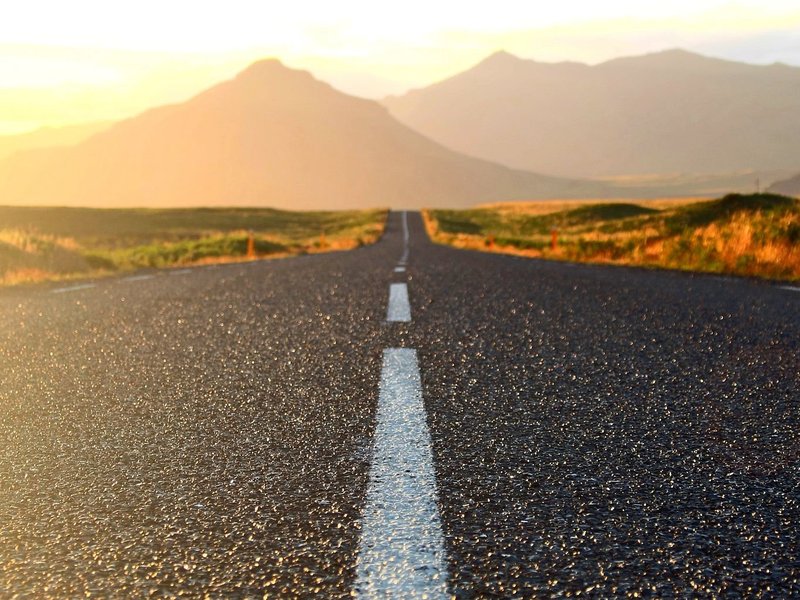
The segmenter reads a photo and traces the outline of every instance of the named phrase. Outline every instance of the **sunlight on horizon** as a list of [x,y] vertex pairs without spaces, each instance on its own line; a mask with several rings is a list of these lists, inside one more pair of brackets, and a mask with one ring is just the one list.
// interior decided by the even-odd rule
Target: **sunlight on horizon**
[[7,10],[0,25],[0,134],[51,126],[127,117],[155,105],[180,101],[234,74],[259,58],[277,57],[291,67],[307,69],[346,93],[375,98],[430,84],[468,68],[496,50],[505,49],[521,57],[547,61],[575,60],[594,64],[615,57],[681,47],[715,56],[757,63],[780,61],[800,65],[798,33],[800,10],[795,1],[777,0],[766,6],[756,1],[676,0],[668,5],[617,0],[599,4],[582,1],[567,1],[552,5],[527,5],[501,0],[492,4],[492,12],[470,4],[456,7],[412,0],[401,11],[351,0],[337,3],[299,2],[277,6],[249,0],[231,0],[222,9],[179,2],[142,1],[124,11],[101,0],[82,0],[68,4],[34,0]]

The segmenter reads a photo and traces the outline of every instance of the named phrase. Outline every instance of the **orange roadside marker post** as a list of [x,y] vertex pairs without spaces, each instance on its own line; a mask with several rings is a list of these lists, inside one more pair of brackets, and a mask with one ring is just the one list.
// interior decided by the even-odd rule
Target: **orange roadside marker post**
[[551,232],[551,248],[552,252],[557,250],[558,242],[558,230],[556,229],[552,229]]
[[254,236],[252,230],[248,232],[247,251],[247,257],[252,259],[256,257],[255,246]]

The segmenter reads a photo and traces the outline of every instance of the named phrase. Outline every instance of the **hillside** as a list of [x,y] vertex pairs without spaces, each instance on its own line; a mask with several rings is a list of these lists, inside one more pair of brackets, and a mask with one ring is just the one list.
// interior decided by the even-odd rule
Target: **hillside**
[[795,176],[775,183],[769,188],[770,192],[778,194],[784,194],[786,195],[800,197],[800,174]]
[[136,269],[193,265],[348,249],[374,242],[382,235],[387,215],[386,210],[302,212],[259,208],[128,209],[105,209],[70,207],[16,207],[0,206],[0,286],[42,281],[102,276]]
[[0,136],[0,161],[16,152],[38,148],[74,145],[83,141],[92,135],[110,127],[111,123],[107,122],[90,123],[73,125],[61,127],[46,127],[30,132],[20,134]]
[[30,151],[12,156],[0,164],[0,204],[28,204],[106,206],[155,206],[246,205],[298,209],[330,209],[384,206],[461,206],[489,200],[604,195],[608,188],[604,184],[564,180],[511,169],[455,153],[400,124],[378,103],[344,95],[306,72],[289,69],[274,59],[255,63],[232,80],[218,85],[181,104],[160,107],[119,123],[73,147]]
[[718,199],[684,203],[604,203],[594,202],[576,203],[552,212],[544,212],[555,203],[503,204],[471,210],[432,210],[424,212],[428,230],[434,240],[461,247],[550,259],[643,266],[796,280],[800,279],[800,200],[773,194],[730,194]]
[[709,58],[679,49],[649,55],[618,59],[594,66],[575,63],[550,64],[524,60],[501,51],[469,70],[434,85],[383,101],[395,117],[418,131],[458,151],[518,168],[572,177],[598,177],[668,173],[700,174],[791,169],[796,171],[800,154],[800,69],[784,65],[756,66]]

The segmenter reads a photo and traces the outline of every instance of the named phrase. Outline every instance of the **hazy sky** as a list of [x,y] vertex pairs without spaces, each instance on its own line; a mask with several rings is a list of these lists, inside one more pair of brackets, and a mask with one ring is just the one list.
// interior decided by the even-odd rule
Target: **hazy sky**
[[425,85],[471,66],[495,50],[504,49],[523,57],[546,61],[571,60],[594,63],[614,57],[681,47],[711,55],[756,63],[784,62],[800,66],[800,2],[796,0],[603,0],[444,2],[421,0],[386,3],[349,0],[273,2],[269,0],[228,0],[216,4],[184,0],[140,0],[124,3],[105,0],[26,0],[5,5],[0,23],[0,134],[42,126],[123,117],[155,104],[183,99],[221,79],[228,78],[257,58],[276,55],[290,66],[306,68],[345,91],[374,98]]

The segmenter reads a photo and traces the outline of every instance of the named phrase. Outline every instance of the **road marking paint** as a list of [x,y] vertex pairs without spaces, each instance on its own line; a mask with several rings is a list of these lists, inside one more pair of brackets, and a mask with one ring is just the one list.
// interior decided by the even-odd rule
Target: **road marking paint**
[[355,594],[362,598],[447,598],[447,575],[445,550],[438,508],[430,438],[422,396],[422,389],[416,350],[407,348],[384,349],[373,454],[356,567]]
[[123,278],[122,277],[122,281],[138,281],[152,279],[156,276],[149,274],[147,275],[136,275]]
[[179,270],[174,270],[169,272],[169,275],[173,276],[184,275],[190,273],[191,273],[191,269],[181,269]]
[[778,286],[782,289],[790,290],[791,291],[800,292],[800,287],[792,286]]
[[405,272],[406,271],[406,267],[402,266],[399,266],[394,268],[394,272],[399,273]]
[[96,284],[81,284],[77,285],[60,288],[55,289],[50,292],[56,294],[92,288],[96,286]]
[[411,317],[407,283],[391,283],[390,288],[389,299],[387,313],[387,321],[394,322],[406,322],[411,321]]
[[403,211],[402,213],[403,239],[404,244],[402,257],[399,262],[400,265],[404,265],[407,263],[409,254],[409,233],[407,215],[407,211]]

